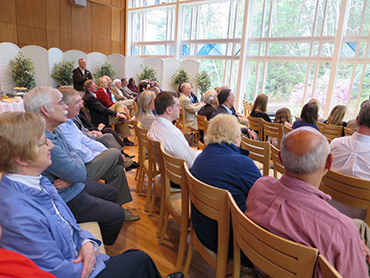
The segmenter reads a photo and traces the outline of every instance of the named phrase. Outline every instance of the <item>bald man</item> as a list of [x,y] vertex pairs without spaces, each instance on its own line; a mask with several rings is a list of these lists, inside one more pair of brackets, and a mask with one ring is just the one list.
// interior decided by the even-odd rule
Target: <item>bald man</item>
[[[277,235],[304,245],[316,248],[339,272],[344,277],[368,277],[368,271],[365,258],[369,251],[362,241],[358,230],[352,220],[332,207],[328,202],[332,198],[318,189],[322,178],[330,168],[334,157],[330,152],[329,144],[324,136],[314,129],[309,127],[303,127],[295,130],[284,137],[281,144],[280,159],[285,167],[285,172],[281,178],[265,177],[258,179],[249,192],[246,204],[247,208],[245,214],[255,222]],[[316,267],[313,277],[321,277],[321,271]]]

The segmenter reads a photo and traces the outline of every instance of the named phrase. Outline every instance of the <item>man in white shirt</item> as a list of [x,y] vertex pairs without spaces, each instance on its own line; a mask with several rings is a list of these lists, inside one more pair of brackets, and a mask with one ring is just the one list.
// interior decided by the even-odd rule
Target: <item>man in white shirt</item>
[[186,160],[189,167],[191,169],[195,159],[200,152],[201,151],[196,151],[190,147],[182,132],[171,123],[178,119],[181,106],[175,93],[166,91],[163,91],[156,96],[155,101],[155,109],[158,114],[149,131],[149,137],[162,143],[166,152],[173,156],[182,158]]

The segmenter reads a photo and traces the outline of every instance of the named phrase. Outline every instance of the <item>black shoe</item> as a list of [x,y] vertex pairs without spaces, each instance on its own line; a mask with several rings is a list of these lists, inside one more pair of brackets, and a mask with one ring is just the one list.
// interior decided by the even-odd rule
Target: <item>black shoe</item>
[[181,272],[175,272],[170,274],[166,276],[164,277],[166,278],[184,278],[184,274]]
[[130,141],[126,138],[123,140],[123,142],[125,145],[126,146],[134,146],[134,143]]
[[121,153],[127,158],[133,158],[136,156],[134,155],[130,155],[126,153],[125,154],[122,150]]
[[133,164],[126,168],[125,167],[126,172],[133,170],[131,169],[135,169],[139,168],[140,165],[138,163],[134,162],[133,163]]

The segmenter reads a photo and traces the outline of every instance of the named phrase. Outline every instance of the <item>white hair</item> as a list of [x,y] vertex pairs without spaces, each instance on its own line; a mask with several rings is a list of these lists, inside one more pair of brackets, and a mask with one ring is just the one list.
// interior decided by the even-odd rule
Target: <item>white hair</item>
[[121,81],[120,79],[114,79],[113,84],[114,87],[118,82],[122,82]]
[[26,111],[27,112],[32,113],[40,113],[40,106],[44,106],[53,113],[52,103],[52,99],[51,96],[54,94],[58,94],[62,98],[62,94],[57,89],[50,87],[46,87],[40,86],[42,87],[37,87],[31,90],[25,95],[24,100],[24,107]]

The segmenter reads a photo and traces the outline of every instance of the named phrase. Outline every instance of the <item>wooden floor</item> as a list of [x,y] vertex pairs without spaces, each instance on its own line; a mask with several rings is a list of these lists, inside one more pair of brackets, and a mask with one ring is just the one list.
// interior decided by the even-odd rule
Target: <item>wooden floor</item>
[[[156,235],[158,220],[158,215],[159,203],[157,198],[152,215],[150,217],[144,210],[146,188],[147,180],[145,180],[144,187],[144,194],[139,196],[135,191],[136,186],[135,175],[137,170],[126,171],[126,175],[133,199],[133,201],[123,207],[128,205],[131,209],[139,214],[141,218],[139,221],[131,222],[125,222],[122,227],[120,234],[113,246],[106,246],[107,254],[113,256],[121,253],[126,250],[131,248],[143,250],[152,258],[163,276],[175,271],[175,266],[177,255],[180,227],[175,220],[170,218],[169,223],[163,244],[159,245]],[[215,271],[194,249],[192,262],[188,273],[188,277],[195,278],[202,278],[215,277]],[[137,147],[125,147],[125,152],[136,156],[133,160],[137,161]]]

